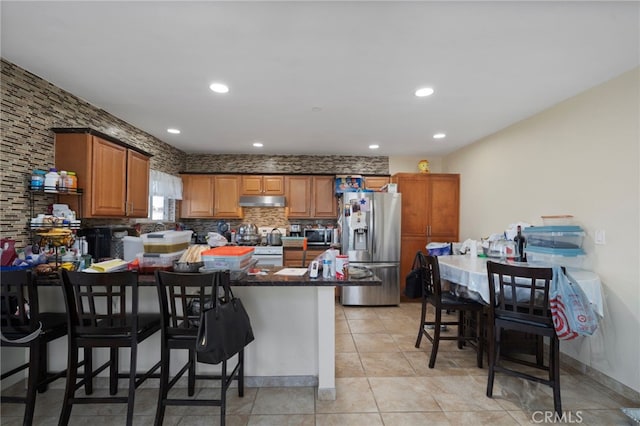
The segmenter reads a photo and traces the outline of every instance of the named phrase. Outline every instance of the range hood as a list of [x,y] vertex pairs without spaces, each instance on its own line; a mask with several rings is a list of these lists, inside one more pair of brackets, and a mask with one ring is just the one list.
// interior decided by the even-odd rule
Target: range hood
[[239,205],[242,207],[285,207],[285,196],[240,196],[239,201]]

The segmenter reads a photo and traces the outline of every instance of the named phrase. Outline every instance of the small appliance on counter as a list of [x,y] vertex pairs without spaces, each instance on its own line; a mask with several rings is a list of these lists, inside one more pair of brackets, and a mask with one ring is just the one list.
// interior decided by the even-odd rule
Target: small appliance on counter
[[95,261],[100,261],[100,259],[118,258],[122,259],[124,256],[124,236],[134,236],[135,232],[134,228],[121,226],[106,226],[102,227],[95,227],[79,229],[77,235],[86,238],[88,248],[88,252]]
[[301,225],[299,224],[291,224],[290,227],[290,233],[289,233],[291,237],[301,237],[302,235]]

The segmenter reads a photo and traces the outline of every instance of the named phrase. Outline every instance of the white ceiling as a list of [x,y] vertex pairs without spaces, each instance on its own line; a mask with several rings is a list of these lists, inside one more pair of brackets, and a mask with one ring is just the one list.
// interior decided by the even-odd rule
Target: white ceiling
[[[189,2],[185,1],[127,2],[25,2],[1,1],[1,51],[2,57],[166,142],[190,153],[340,154],[367,155],[443,155],[493,133],[639,65],[640,15],[638,2],[402,2],[398,1],[358,2]],[[207,88],[212,81],[223,81],[231,87],[227,95],[217,95]],[[412,93],[421,86],[433,86],[435,95],[417,99]],[[446,132],[445,140],[432,140],[435,132]],[[169,135],[166,128],[179,127],[181,135]],[[265,143],[259,151],[250,145],[255,139]],[[366,147],[373,142],[381,146],[375,153]]]

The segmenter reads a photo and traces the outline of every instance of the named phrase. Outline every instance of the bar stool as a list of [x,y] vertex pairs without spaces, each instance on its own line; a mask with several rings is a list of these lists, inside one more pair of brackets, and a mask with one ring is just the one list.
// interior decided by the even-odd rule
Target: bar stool
[[[68,348],[68,372],[63,407],[60,417],[60,424],[68,424],[73,404],[112,403],[127,403],[126,425],[131,425],[133,420],[135,389],[160,368],[160,361],[151,367],[146,373],[136,374],[138,344],[160,330],[160,313],[138,313],[138,280],[137,273],[130,271],[102,273],[71,272],[64,270],[62,274],[65,299],[69,325]],[[79,398],[74,395],[78,388],[90,381],[108,367],[110,368],[110,397],[89,397]],[[78,382],[78,352],[80,348],[90,351],[95,348],[110,348],[110,360],[94,370],[92,365],[86,365],[84,378]],[[124,347],[130,348],[129,373],[118,373],[118,350]],[[116,397],[118,378],[129,378],[127,397]]]
[[[244,349],[238,353],[237,363],[227,375],[227,360],[221,361],[221,373],[217,375],[196,373],[196,343],[200,316],[188,307],[197,302],[202,310],[211,303],[213,285],[215,274],[223,274],[225,280],[229,279],[228,272],[201,273],[197,274],[156,271],[156,281],[162,319],[161,338],[161,360],[162,364],[160,386],[155,422],[156,426],[162,425],[166,406],[173,405],[200,406],[220,406],[220,425],[225,426],[226,404],[226,392],[233,380],[238,381],[238,394],[241,398],[244,394]],[[188,396],[194,395],[196,379],[211,380],[221,380],[221,395],[219,399],[200,399],[168,398],[168,392],[188,370]],[[171,381],[169,381],[171,349],[188,350],[188,360]]]
[[47,344],[67,334],[66,313],[40,313],[37,288],[30,272],[26,270],[17,271],[2,271],[0,276],[1,292],[1,326],[2,336],[0,347],[20,347],[29,349],[29,362],[19,366],[1,375],[1,381],[26,369],[28,371],[27,388],[25,396],[1,396],[1,403],[25,403],[25,409],[23,425],[32,425],[37,391],[46,389],[46,385],[59,378],[65,377],[66,371],[53,374],[49,374],[47,370]]
[[[423,281],[424,285],[423,290],[422,307],[420,325],[415,347],[419,348],[423,334],[433,344],[429,362],[429,368],[434,368],[440,340],[457,340],[460,350],[466,342],[470,342],[476,351],[478,369],[482,368],[484,341],[484,318],[483,313],[485,306],[473,300],[442,292],[438,258],[431,255],[424,255],[424,261],[420,261],[424,268]],[[471,335],[466,334],[465,319],[466,314],[474,314],[475,332]],[[442,325],[457,325],[457,336],[441,336],[441,329]],[[442,310],[458,311],[458,321],[442,321]],[[428,303],[435,308],[435,318],[432,322],[425,320]],[[429,334],[426,326],[433,326],[433,335]]]

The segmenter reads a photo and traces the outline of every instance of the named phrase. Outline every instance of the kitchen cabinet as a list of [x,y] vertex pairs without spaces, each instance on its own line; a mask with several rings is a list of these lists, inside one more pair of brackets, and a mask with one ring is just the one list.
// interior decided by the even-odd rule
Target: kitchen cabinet
[[243,209],[239,206],[240,186],[241,175],[190,174],[181,175],[183,183],[183,198],[181,204],[181,218],[206,218],[239,219],[243,218]]
[[[308,267],[309,263],[326,250],[326,248],[320,249],[308,249],[305,253],[302,249],[298,248],[284,248],[283,261],[285,267]],[[304,257],[304,265],[303,262],[303,255]]]
[[181,204],[181,218],[214,218],[214,204],[213,200],[214,192],[214,182],[213,175],[205,175],[188,174],[181,175],[183,186],[183,194]]
[[[415,254],[418,250],[426,251],[426,245],[431,242],[454,242],[459,240],[459,174],[428,174],[400,173],[392,176],[391,181],[398,184],[398,192],[402,193],[401,244],[401,277],[406,276],[410,270]],[[405,286],[402,281],[401,286]]]
[[243,209],[239,205],[240,190],[241,176],[235,175],[214,175],[214,217],[228,219],[242,219],[243,215]]
[[378,191],[390,182],[390,176],[364,176],[364,189]]
[[294,175],[285,177],[285,191],[287,206],[287,218],[337,218],[337,201],[335,195],[335,176],[297,176]]
[[[55,133],[55,163],[58,170],[76,171],[79,187],[84,188],[83,206],[84,218],[133,217],[147,217],[149,202],[149,154],[133,148],[111,137],[89,129],[77,129],[53,129]],[[77,210],[77,199],[72,197],[68,200],[61,196],[64,201]]]
[[284,195],[284,176],[267,175],[263,176],[257,175],[243,175],[241,178],[241,195]]

